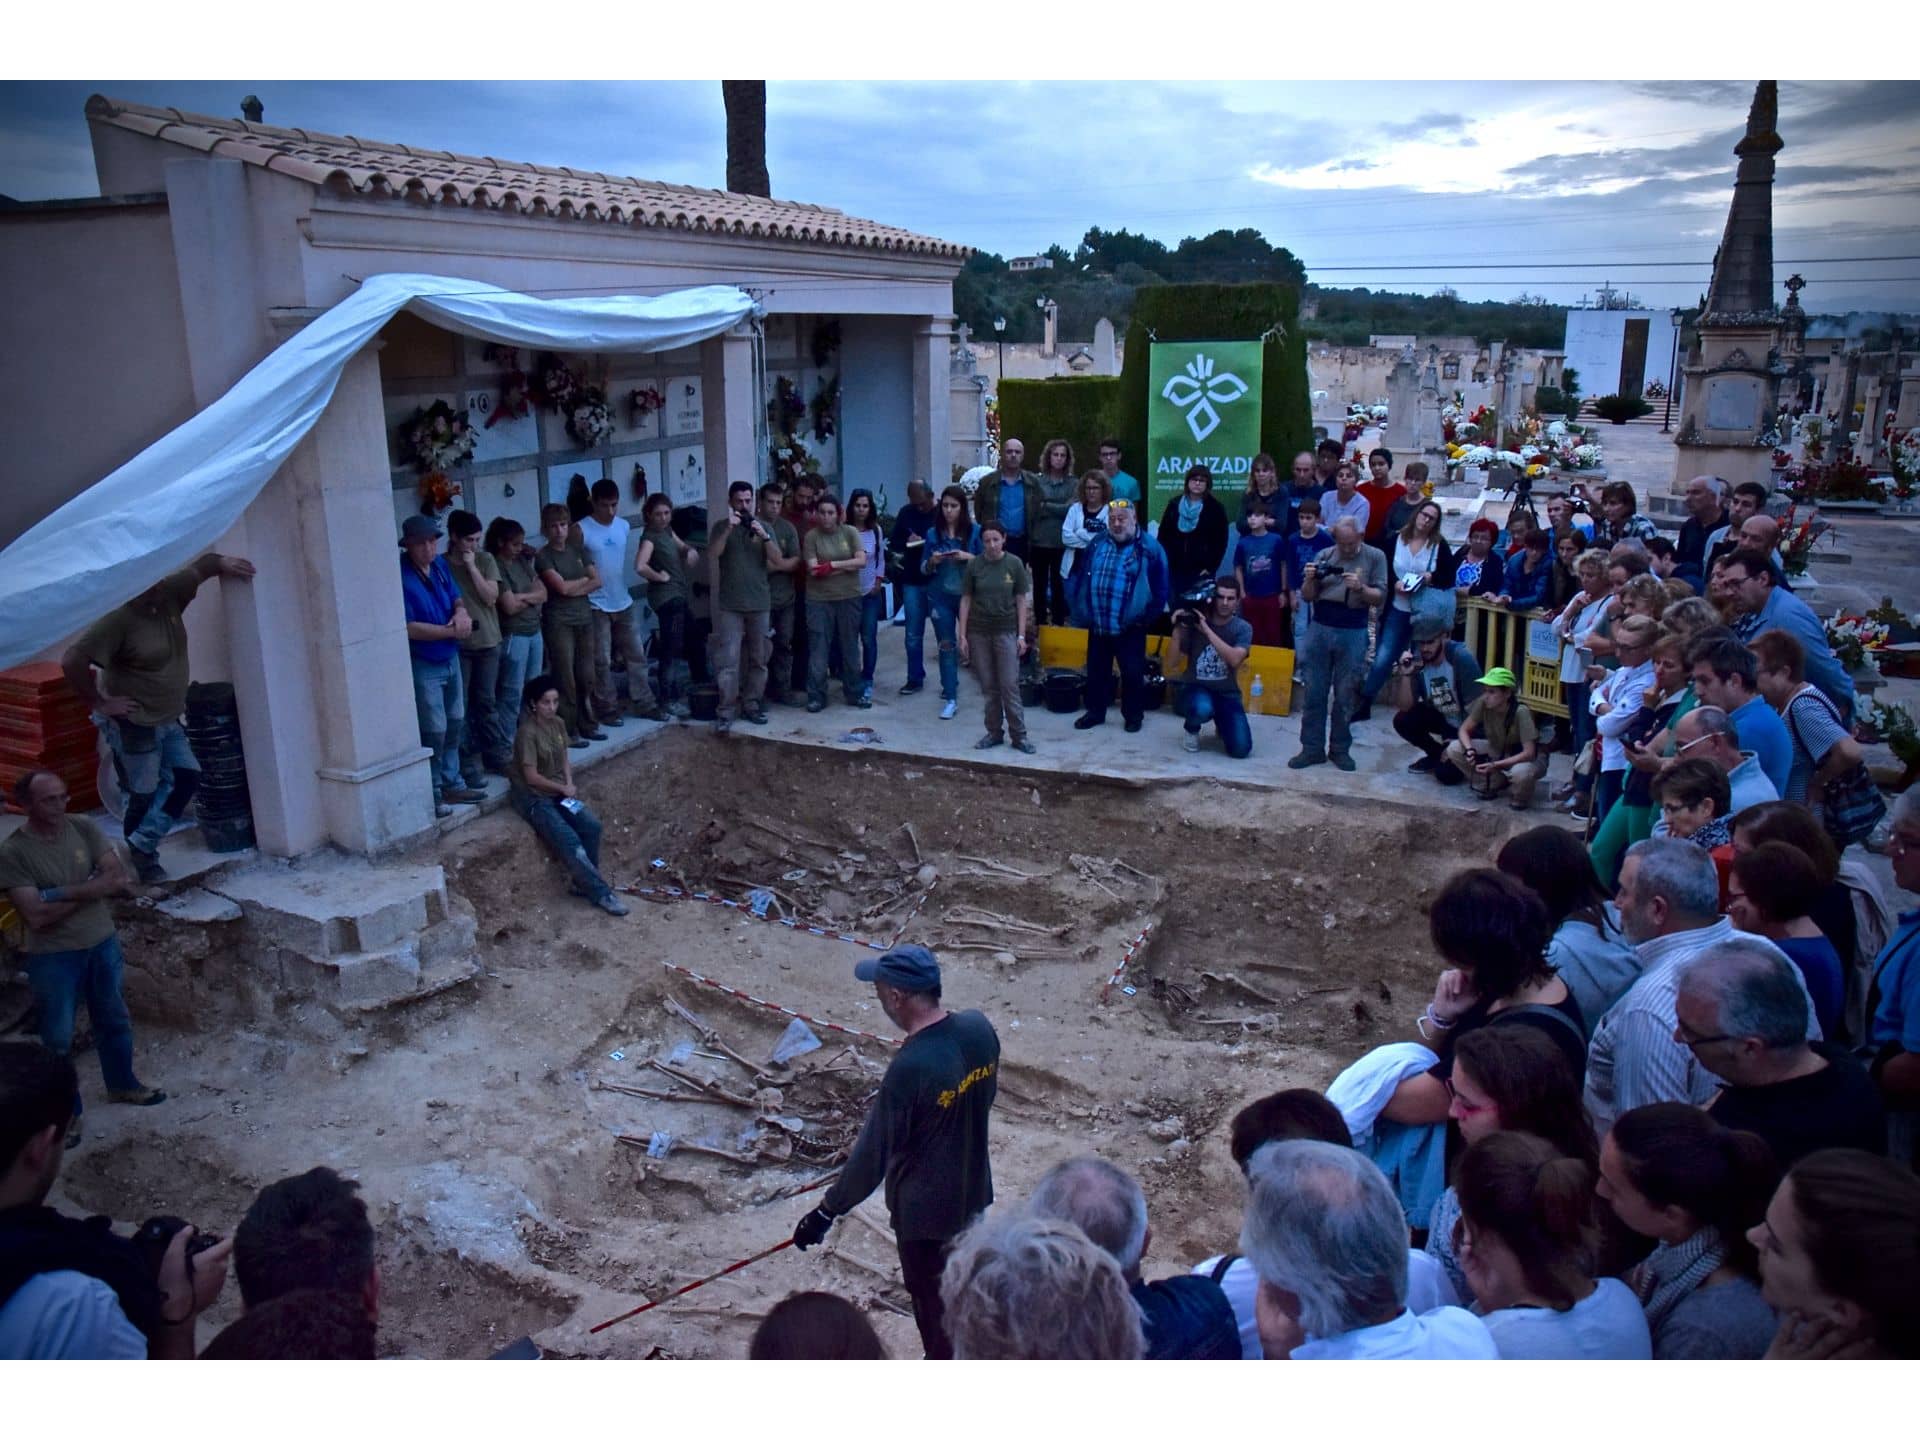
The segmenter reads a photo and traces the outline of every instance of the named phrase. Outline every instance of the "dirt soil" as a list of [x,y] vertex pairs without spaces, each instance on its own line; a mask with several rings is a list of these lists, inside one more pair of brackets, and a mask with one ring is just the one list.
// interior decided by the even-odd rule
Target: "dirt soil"
[[[633,916],[615,920],[566,895],[563,872],[505,810],[440,843],[450,887],[477,907],[483,975],[475,982],[328,1034],[311,1019],[212,1034],[141,1029],[141,1072],[174,1096],[160,1111],[91,1110],[89,1140],[69,1158],[55,1202],[133,1222],[161,1210],[228,1232],[262,1183],[324,1163],[360,1179],[380,1233],[383,1351],[415,1357],[478,1357],[527,1333],[550,1355],[684,1358],[743,1356],[756,1318],[794,1289],[831,1288],[865,1307],[894,1355],[919,1353],[878,1195],[812,1253],[784,1252],[594,1337],[588,1327],[784,1239],[855,1129],[891,1049],[815,1027],[823,1046],[781,1068],[769,1059],[790,1021],[664,969],[666,960],[825,1021],[893,1034],[852,964],[868,951],[707,902],[632,899]],[[1211,784],[1137,787],[765,743],[730,743],[679,730],[584,775],[583,794],[606,824],[605,869],[619,883],[775,894],[766,908],[886,941],[899,926],[942,956],[948,1005],[985,1011],[1004,1047],[992,1145],[996,1194],[1016,1200],[1057,1160],[1095,1151],[1142,1178],[1155,1231],[1147,1275],[1170,1274],[1234,1244],[1243,1191],[1225,1144],[1231,1114],[1251,1098],[1292,1085],[1322,1086],[1360,1052],[1408,1033],[1436,974],[1422,912],[1439,883],[1511,830],[1508,811],[1462,816]],[[1152,926],[1118,987],[1105,987],[1128,942]],[[232,1285],[201,1338],[238,1312]],[[644,1149],[656,1131],[678,1142],[663,1158]]]

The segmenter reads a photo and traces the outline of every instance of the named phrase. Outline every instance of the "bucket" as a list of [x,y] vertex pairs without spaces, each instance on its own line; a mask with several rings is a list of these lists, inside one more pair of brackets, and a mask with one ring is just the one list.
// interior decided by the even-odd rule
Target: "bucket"
[[1041,679],[1030,677],[1022,677],[1018,683],[1022,706],[1026,708],[1037,708],[1043,704],[1045,697],[1045,683]]
[[687,692],[687,701],[693,719],[703,721],[717,720],[720,696],[719,687],[708,682],[691,686]]
[[1082,708],[1085,688],[1085,677],[1080,671],[1069,669],[1054,669],[1048,671],[1043,683],[1045,708],[1050,712],[1060,714],[1074,713]]

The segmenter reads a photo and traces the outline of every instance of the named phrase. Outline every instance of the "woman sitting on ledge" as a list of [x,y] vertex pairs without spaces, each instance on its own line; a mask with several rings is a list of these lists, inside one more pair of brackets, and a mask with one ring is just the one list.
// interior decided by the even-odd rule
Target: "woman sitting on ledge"
[[512,804],[557,858],[564,863],[572,878],[572,891],[612,916],[626,916],[629,912],[599,871],[601,823],[578,797],[573,779],[565,727],[559,718],[560,689],[552,675],[541,675],[527,683],[510,772]]

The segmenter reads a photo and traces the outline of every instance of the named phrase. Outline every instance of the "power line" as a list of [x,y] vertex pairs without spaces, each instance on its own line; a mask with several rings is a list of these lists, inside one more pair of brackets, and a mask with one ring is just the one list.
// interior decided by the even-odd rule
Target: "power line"
[[[1601,260],[1590,262],[1531,262],[1514,265],[1472,263],[1451,264],[1315,266],[1312,272],[1322,274],[1370,272],[1376,273],[1445,270],[1457,271],[1511,269],[1634,269],[1711,268],[1712,261],[1617,261]],[[1920,255],[1895,256],[1821,257],[1817,259],[1775,260],[1775,266],[1798,266],[1831,263],[1871,263],[1920,261]],[[1853,277],[1866,279],[1889,278],[1885,277]]]

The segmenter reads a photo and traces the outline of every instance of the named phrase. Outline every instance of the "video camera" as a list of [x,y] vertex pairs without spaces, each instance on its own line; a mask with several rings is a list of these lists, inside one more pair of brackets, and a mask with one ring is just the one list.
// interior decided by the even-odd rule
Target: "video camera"
[[1217,592],[1217,586],[1215,577],[1208,577],[1199,581],[1177,596],[1173,619],[1178,624],[1190,627],[1196,626],[1201,612],[1210,611]]

